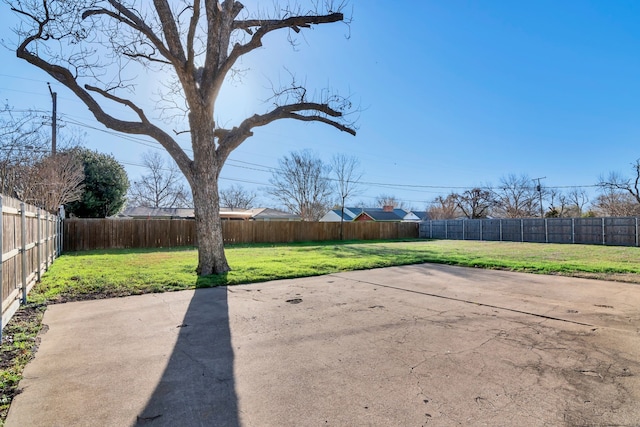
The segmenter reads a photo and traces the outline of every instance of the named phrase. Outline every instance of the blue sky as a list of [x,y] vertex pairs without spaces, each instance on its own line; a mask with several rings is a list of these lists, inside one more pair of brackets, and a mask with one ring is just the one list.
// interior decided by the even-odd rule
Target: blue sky
[[[262,192],[279,158],[293,150],[312,149],[327,162],[335,152],[359,157],[366,182],[386,185],[367,185],[362,195],[355,198],[373,204],[377,194],[391,194],[419,209],[436,196],[478,185],[497,185],[501,177],[511,173],[547,178],[541,182],[548,187],[585,186],[591,193],[599,175],[615,170],[630,174],[630,163],[640,156],[640,2],[634,1],[392,1],[352,0],[353,20],[349,28],[342,24],[323,25],[305,32],[296,51],[287,43],[285,33],[268,36],[262,49],[243,60],[240,66],[248,70],[240,84],[228,84],[219,99],[216,115],[219,123],[231,126],[248,115],[265,111],[269,82],[287,81],[289,71],[313,90],[329,86],[349,95],[361,107],[356,138],[323,125],[286,121],[261,128],[235,152],[222,172],[221,187],[237,182],[259,193],[263,205],[275,204]],[[51,109],[51,99],[45,82],[50,81],[59,95],[58,108],[62,123],[80,122],[87,133],[87,146],[115,155],[125,166],[132,182],[145,171],[138,166],[143,152],[156,145],[146,138],[132,140],[88,128],[104,129],[72,95],[44,73],[17,59],[12,51],[0,49],[0,98],[16,108]],[[7,44],[16,39],[10,30],[13,20],[5,4],[0,7],[0,36]],[[144,76],[144,82],[163,80],[161,75]],[[142,105],[153,108],[148,96]],[[256,1],[269,7],[273,3]]]

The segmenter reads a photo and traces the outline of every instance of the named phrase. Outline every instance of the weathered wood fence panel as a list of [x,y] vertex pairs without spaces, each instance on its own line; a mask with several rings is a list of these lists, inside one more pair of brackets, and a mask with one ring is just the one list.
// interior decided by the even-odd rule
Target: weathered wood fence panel
[[607,218],[547,218],[460,220],[433,220],[420,223],[419,230],[419,238],[463,240],[507,241],[522,242],[596,244],[618,246],[639,246],[639,217],[609,217]]
[[60,234],[62,227],[59,217],[48,213],[34,206],[24,204],[18,200],[5,196],[0,196],[0,252],[1,256],[0,271],[0,298],[2,302],[1,321],[2,329],[6,325],[21,303],[26,303],[27,295],[33,286],[61,251],[61,243]]
[[[179,219],[66,219],[64,223],[64,251],[79,251],[116,248],[145,248],[191,246],[197,246],[195,221]],[[336,240],[340,240],[340,223],[324,222],[280,221],[223,221],[223,233],[225,244],[260,243],[282,243]],[[343,224],[343,235],[345,240],[386,240],[418,237],[418,223],[355,222]]]

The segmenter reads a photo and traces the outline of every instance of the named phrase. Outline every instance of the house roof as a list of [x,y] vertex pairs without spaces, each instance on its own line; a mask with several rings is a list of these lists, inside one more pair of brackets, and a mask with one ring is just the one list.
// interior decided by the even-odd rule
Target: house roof
[[302,218],[298,215],[294,214],[275,209],[269,208],[258,208],[249,210],[252,214],[252,218],[257,219],[269,219],[292,220],[299,220]]
[[159,218],[157,217],[165,218],[195,218],[194,209],[190,208],[161,208],[143,207],[137,206],[139,207],[128,207],[117,216],[120,217],[150,217]]
[[[357,217],[364,213],[368,215],[372,220],[379,221],[417,221],[422,220],[429,215],[425,211],[408,211],[400,208],[396,208],[391,211],[385,211],[384,208],[377,207],[371,208],[366,208],[344,207],[344,221],[353,221]],[[321,220],[325,221],[340,220],[341,212],[341,208],[330,210]]]
[[[220,211],[221,218],[228,219],[259,220],[299,220],[300,216],[278,210],[269,208],[241,209],[232,209],[221,206]],[[139,207],[128,207],[117,217],[126,218],[195,218],[194,209],[190,208],[161,208]]]
[[402,221],[403,217],[399,216],[397,213],[392,211],[390,212],[383,211],[382,209],[364,209],[360,214],[355,217],[357,218],[363,215],[367,215],[368,216],[375,221]]
[[427,211],[412,211],[421,221],[430,219],[429,218],[429,215]]
[[[349,208],[345,207],[344,210],[344,214],[342,217],[344,221],[352,221],[358,214],[362,212],[362,208]],[[338,209],[334,209],[329,212],[331,212],[335,213],[340,219],[341,215],[343,209],[339,208]]]

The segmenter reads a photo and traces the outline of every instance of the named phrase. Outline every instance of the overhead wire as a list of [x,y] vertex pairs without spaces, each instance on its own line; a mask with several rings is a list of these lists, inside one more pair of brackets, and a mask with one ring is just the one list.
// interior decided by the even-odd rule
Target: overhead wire
[[[399,190],[416,192],[439,193],[443,190],[468,190],[474,188],[493,191],[506,188],[503,186],[470,186],[436,185],[404,184],[366,181],[360,181],[359,184],[383,188],[391,190]],[[164,148],[156,141],[149,140],[105,129],[101,129],[73,119],[66,119],[67,122],[79,126],[95,130],[155,149],[164,150]],[[281,169],[261,164],[243,161],[229,158],[227,165],[233,167],[242,169],[268,173],[276,173],[281,171]],[[592,184],[588,185],[547,186],[546,189],[566,189],[597,188],[598,184]],[[189,148],[182,147],[186,152],[193,153]],[[260,185],[269,185],[267,182],[253,183]],[[336,179],[328,178],[332,181],[337,181]],[[427,190],[441,190],[439,191],[425,191]]]
[[[437,185],[405,184],[369,181],[360,181],[359,184],[391,190],[412,191],[410,192],[440,194],[444,192],[455,190],[467,190],[475,188],[492,191],[504,189],[504,186],[471,186]],[[100,132],[153,149],[164,150],[160,143],[156,141],[97,127],[86,123],[74,117],[79,117],[68,114],[61,115],[60,121],[66,123]],[[262,164],[243,161],[229,158],[226,164],[231,167],[260,172],[265,173],[279,173],[281,169]],[[548,189],[574,189],[597,188],[598,184],[590,184],[586,185],[545,186]],[[49,111],[41,110],[20,109],[18,110],[8,110],[0,112],[6,112],[27,113],[31,112],[45,114]],[[260,182],[220,177],[223,179],[240,182],[244,182],[259,185],[272,186],[267,182]],[[30,79],[4,74],[0,74],[0,76],[18,78],[25,80],[43,82],[45,80]],[[144,165],[127,162],[121,162],[129,165],[143,167]],[[185,147],[181,147],[184,151],[193,154],[192,150]],[[30,92],[16,90],[16,91],[26,93]],[[338,180],[329,178],[332,182]]]

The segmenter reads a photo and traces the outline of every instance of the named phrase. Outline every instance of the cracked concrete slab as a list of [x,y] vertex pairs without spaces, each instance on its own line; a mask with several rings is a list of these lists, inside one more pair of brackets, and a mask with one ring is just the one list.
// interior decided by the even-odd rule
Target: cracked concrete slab
[[63,304],[49,307],[43,322],[49,326],[35,359],[27,367],[21,386],[25,391],[13,402],[6,426],[180,425],[197,426],[400,425],[404,426],[511,425],[545,426],[558,425],[640,425],[640,286],[630,284],[423,264],[240,286]]

